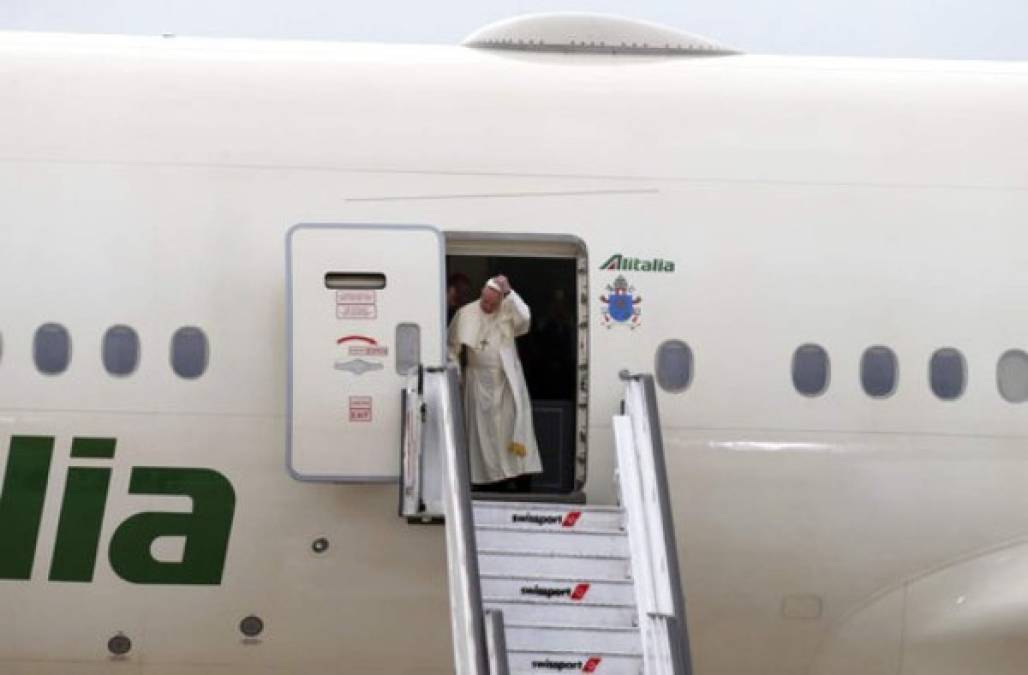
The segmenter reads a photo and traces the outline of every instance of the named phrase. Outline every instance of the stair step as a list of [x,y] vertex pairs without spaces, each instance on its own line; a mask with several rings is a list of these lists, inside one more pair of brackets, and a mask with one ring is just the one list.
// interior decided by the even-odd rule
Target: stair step
[[505,550],[519,553],[524,551],[545,552],[556,554],[591,555],[627,555],[628,551],[627,537],[623,533],[580,529],[568,530],[527,530],[520,528],[487,525],[476,527],[476,538],[478,546],[481,550]]
[[471,495],[473,500],[487,502],[530,503],[546,503],[554,505],[586,505],[586,496],[580,489],[567,493],[556,492],[552,493],[496,492],[478,489],[473,485]]
[[482,601],[486,609],[497,609],[502,611],[505,623],[578,625],[592,627],[630,629],[636,628],[638,613],[635,605],[623,604],[589,604],[555,603],[542,600],[525,600],[518,598],[486,597]]
[[599,581],[603,580],[620,581],[631,579],[631,560],[626,556],[597,556],[555,555],[551,553],[529,552],[524,551],[516,552],[486,549],[479,545],[479,567],[481,575],[494,576],[525,576],[578,577]]
[[624,518],[621,509],[617,507],[577,506],[547,504],[519,503],[476,502],[474,506],[474,518],[476,525],[502,525],[545,530],[586,529],[619,531],[624,529]]
[[572,577],[505,576],[481,575],[482,593],[484,597],[520,599],[528,601],[546,601],[558,604],[572,604],[581,605],[604,604],[634,605],[635,601],[634,587],[630,581],[593,580],[588,578]]
[[508,661],[512,675],[522,675],[546,673],[593,673],[597,675],[641,675],[643,666],[642,657],[635,654],[620,654],[607,651],[592,653],[585,653],[562,650],[545,651],[541,650],[508,650]]
[[613,628],[589,626],[580,626],[519,624],[505,621],[505,636],[508,649],[519,650],[567,650],[579,652],[593,652],[604,650],[628,654],[641,654],[641,637],[638,629]]

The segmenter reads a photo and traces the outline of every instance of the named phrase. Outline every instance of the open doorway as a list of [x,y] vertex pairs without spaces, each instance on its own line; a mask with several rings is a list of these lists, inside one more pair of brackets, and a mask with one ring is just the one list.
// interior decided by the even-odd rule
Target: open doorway
[[515,289],[531,310],[531,329],[516,342],[532,404],[534,426],[544,472],[518,482],[528,494],[571,494],[579,491],[585,480],[587,412],[587,337],[588,321],[587,264],[585,246],[575,238],[529,236],[523,239],[511,235],[497,236],[447,233],[446,272],[453,305],[457,307],[476,300],[482,287],[488,279],[500,274],[506,275]]

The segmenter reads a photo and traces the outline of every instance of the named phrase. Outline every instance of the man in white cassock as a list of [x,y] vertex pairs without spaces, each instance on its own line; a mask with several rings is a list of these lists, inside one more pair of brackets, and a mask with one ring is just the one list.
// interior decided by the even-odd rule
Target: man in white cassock
[[450,360],[459,364],[462,350],[466,350],[466,366],[463,372],[463,385],[467,441],[472,482],[477,484],[490,483],[543,471],[533,425],[531,403],[514,339],[530,331],[530,309],[511,287],[506,277],[501,275],[489,280],[483,288],[479,299],[460,308],[449,325],[448,340]]

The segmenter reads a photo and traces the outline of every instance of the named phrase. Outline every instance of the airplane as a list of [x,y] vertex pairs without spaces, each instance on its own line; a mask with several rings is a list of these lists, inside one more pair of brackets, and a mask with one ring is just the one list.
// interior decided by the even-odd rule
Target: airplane
[[[453,392],[453,370],[444,369],[447,279],[467,279],[466,303],[490,275],[504,273],[533,310],[533,329],[519,342],[546,467],[526,494],[449,488],[497,511],[502,522],[541,530],[583,518],[619,517],[625,471],[618,457],[628,370],[655,391],[675,546],[670,549],[687,616],[688,662],[665,672],[705,675],[1012,674],[1028,670],[1028,416],[1028,316],[1019,300],[1028,288],[1025,229],[1028,206],[1028,67],[1025,63],[754,56],[682,31],[617,17],[558,13],[518,17],[485,27],[459,45],[378,45],[198,38],[3,33],[0,37],[0,229],[0,477],[0,674],[13,675],[460,672],[451,612],[453,516],[440,526],[398,516],[401,438],[413,373],[436,374],[441,393]],[[512,599],[505,617],[512,672],[652,672],[630,653],[523,656]],[[575,594],[525,562],[520,593],[564,612]]]

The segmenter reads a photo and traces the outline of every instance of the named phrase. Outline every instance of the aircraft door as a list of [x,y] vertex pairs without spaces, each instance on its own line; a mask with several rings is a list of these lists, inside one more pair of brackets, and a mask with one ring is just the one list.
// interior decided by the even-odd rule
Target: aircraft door
[[438,366],[445,364],[445,334],[444,242],[441,232],[429,226],[327,225],[297,225],[287,234],[288,400],[287,421],[287,465],[294,476],[299,480],[372,482],[397,480],[400,468],[398,446],[401,423],[401,394],[408,372],[419,365]]

